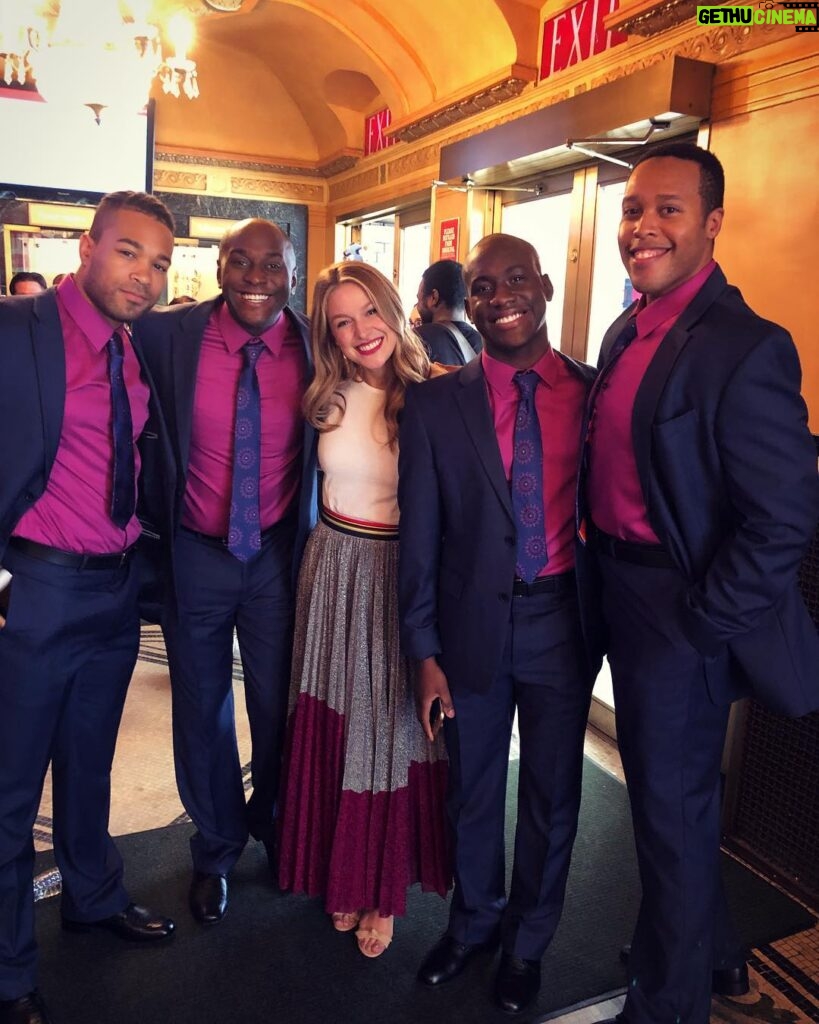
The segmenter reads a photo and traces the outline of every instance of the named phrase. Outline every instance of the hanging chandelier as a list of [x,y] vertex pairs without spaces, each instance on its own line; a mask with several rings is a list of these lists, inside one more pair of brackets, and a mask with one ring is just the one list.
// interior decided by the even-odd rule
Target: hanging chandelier
[[[6,0],[0,6],[0,60],[5,83],[34,84],[44,101],[65,106],[85,105],[91,109],[98,123],[105,108],[117,108],[135,112],[145,107],[154,78],[159,80],[165,94],[193,99],[199,95],[196,64],[187,55],[193,41],[193,24],[181,14],[170,19],[162,32],[148,17],[149,0],[59,0],[57,13],[36,14],[31,3],[17,0],[14,13]],[[173,49],[173,56],[163,54],[162,35]]]

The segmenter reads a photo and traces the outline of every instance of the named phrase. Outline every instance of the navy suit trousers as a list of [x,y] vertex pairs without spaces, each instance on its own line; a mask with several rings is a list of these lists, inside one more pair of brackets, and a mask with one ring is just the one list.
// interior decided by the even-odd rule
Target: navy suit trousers
[[[455,886],[447,932],[459,942],[470,944],[486,942],[500,931],[505,951],[529,959],[540,959],[553,935],[561,914],[580,801],[584,734],[590,699],[591,683],[582,644],[574,580],[564,592],[513,598],[501,666],[487,693],[475,694],[449,679],[456,715],[444,723],[450,766],[448,812],[455,843]],[[520,741],[520,766],[514,861],[508,904],[506,900],[504,842],[506,783],[512,725],[517,710]]]
[[629,961],[629,989],[623,1013],[627,1024],[652,1024],[675,1020],[682,1024],[707,1024],[710,1012],[712,968],[741,965],[743,958],[722,890],[719,869],[720,805],[720,771],[729,707],[715,705],[708,694],[703,657],[687,642],[678,625],[678,611],[686,589],[682,574],[672,569],[642,567],[601,555],[604,609],[610,637],[609,655],[614,689],[618,742],[629,792],[642,889],[642,898]]
[[[287,707],[292,643],[292,567],[295,521],[289,518],[264,533],[260,554],[246,563],[236,559],[224,545],[181,528],[175,542],[176,607],[169,608],[163,625],[171,671],[175,768],[181,800],[197,830],[191,841],[194,869],[209,873],[227,873],[238,859],[250,834],[261,840],[272,839]],[[235,627],[244,673],[244,691],[252,745],[251,764],[252,796],[246,801],[235,729],[233,687],[233,638]]]
[[13,574],[7,623],[0,631],[0,924],[0,999],[14,999],[36,986],[36,953],[32,881],[34,854],[32,835],[48,763],[52,762],[54,850],[63,881],[62,915],[75,921],[92,922],[120,912],[130,902],[122,881],[122,860],[108,832],[111,768],[122,710],[138,650],[137,578],[132,566],[117,570],[75,569],[53,565],[8,548],[2,562]]

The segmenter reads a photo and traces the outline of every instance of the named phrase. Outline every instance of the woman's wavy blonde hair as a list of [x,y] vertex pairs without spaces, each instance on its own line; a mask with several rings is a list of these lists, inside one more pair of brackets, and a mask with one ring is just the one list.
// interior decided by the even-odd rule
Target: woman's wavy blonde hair
[[343,261],[323,269],[316,280],[313,296],[311,330],[311,342],[315,371],[314,377],[306,392],[303,407],[306,418],[321,433],[337,428],[339,418],[330,419],[335,408],[344,413],[345,401],[338,387],[346,380],[357,379],[357,366],[344,357],[331,332],[327,317],[327,303],[332,290],[344,283],[354,283],[363,289],[381,318],[398,335],[398,342],[390,359],[393,372],[386,389],[385,412],[390,447],[396,446],[398,432],[398,414],[403,406],[405,389],[408,383],[424,380],[429,376],[430,362],[420,338],[410,329],[396,288],[381,272],[371,265],[358,261]]

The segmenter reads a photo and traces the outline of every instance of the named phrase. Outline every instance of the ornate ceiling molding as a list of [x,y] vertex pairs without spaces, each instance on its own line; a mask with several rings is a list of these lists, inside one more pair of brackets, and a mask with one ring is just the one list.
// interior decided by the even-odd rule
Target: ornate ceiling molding
[[161,189],[180,189],[188,191],[207,191],[207,175],[199,173],[156,169],[154,173],[154,186]]
[[317,174],[324,178],[329,178],[351,169],[358,163],[361,155],[349,153],[335,155],[327,162],[318,166],[316,170]]
[[469,94],[413,119],[394,121],[384,134],[406,142],[414,141],[464,120],[474,115],[500,105],[519,96],[525,87],[537,79],[537,69],[516,64],[507,75]]
[[165,150],[156,150],[156,161],[171,164],[184,164],[233,170],[250,171],[289,177],[320,177],[326,179],[351,169],[358,163],[361,155],[360,151],[344,151],[333,155],[324,162],[310,166],[247,160],[241,160],[191,153],[178,153]]
[[231,193],[238,194],[293,199],[308,202],[324,202],[324,185],[314,185],[304,182],[294,182],[277,180],[240,177],[230,177]]
[[358,193],[376,188],[380,185],[379,170],[378,166],[366,170],[353,177],[329,184],[329,201],[333,202]]
[[[607,31],[622,31],[632,35],[650,37],[695,18],[698,0],[642,0],[622,4],[624,5],[604,18],[604,25]],[[725,0],[717,0],[718,4]]]

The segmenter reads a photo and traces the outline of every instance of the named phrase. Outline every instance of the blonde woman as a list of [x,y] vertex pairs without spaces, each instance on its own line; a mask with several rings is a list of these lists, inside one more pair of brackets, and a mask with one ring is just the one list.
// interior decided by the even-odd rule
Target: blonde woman
[[314,291],[312,333],[315,377],[305,396],[305,415],[319,432],[320,520],[307,543],[298,585],[290,709],[280,810],[280,887],[322,897],[337,931],[355,931],[360,951],[367,957],[380,956],[391,943],[394,917],[406,913],[406,890],[414,881],[445,896],[451,873],[444,805],[447,766],[442,743],[429,745],[416,720],[408,663],[399,650],[397,610],[398,509],[397,498],[398,418],[407,384],[427,378],[431,367],[421,342],[408,327],[397,290],[379,271],[364,262],[335,263],[320,274]]

